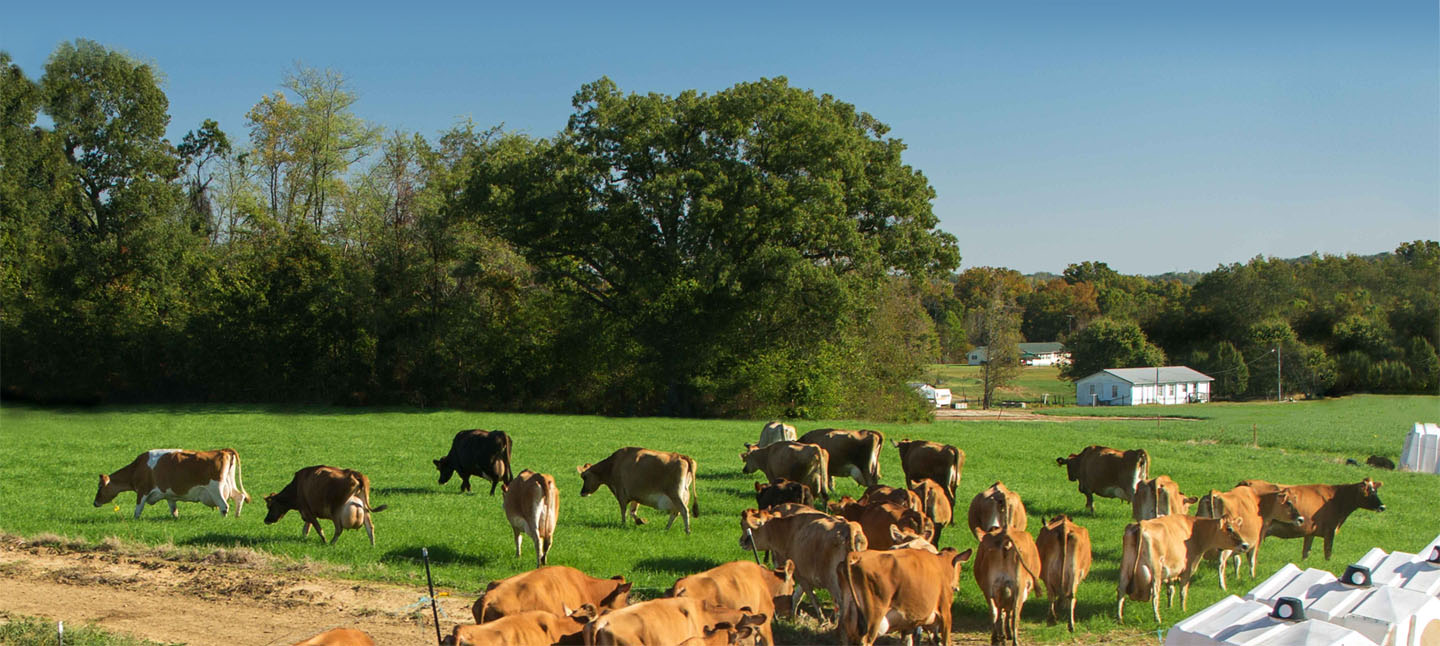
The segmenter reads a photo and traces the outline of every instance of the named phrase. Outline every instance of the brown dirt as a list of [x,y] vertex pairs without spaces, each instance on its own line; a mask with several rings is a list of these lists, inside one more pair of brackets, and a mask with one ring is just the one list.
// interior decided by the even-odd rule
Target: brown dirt
[[[935,410],[935,420],[940,421],[1008,421],[1041,422],[1106,421],[1118,420],[1139,421],[1156,421],[1156,416],[1070,416],[1041,414],[1024,409],[994,409],[990,410],[970,409],[956,409],[940,408]],[[1158,419],[1169,421],[1197,421],[1192,418],[1163,416]]]
[[[358,628],[373,636],[378,644],[432,644],[435,636],[427,603],[422,614],[406,609],[426,594],[426,589],[324,578],[303,572],[283,571],[271,566],[252,566],[168,561],[157,556],[131,556],[105,551],[69,552],[8,537],[0,545],[0,610],[74,624],[94,623],[107,630],[167,643],[214,644],[290,644],[338,625]],[[440,596],[442,632],[463,620],[470,621],[470,595]]]

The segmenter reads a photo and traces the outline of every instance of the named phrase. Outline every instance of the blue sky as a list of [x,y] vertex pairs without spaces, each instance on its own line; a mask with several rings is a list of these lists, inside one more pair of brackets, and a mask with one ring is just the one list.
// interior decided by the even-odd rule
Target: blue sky
[[834,95],[881,119],[908,145],[906,161],[924,172],[939,193],[934,206],[943,228],[959,237],[963,267],[987,265],[1058,273],[1069,263],[1097,259],[1126,274],[1209,269],[1257,256],[1386,252],[1405,240],[1440,238],[1440,21],[1435,0],[1386,2],[1102,2],[940,3],[895,8],[872,3],[499,3],[347,3],[333,7],[299,3],[149,3],[145,10],[114,2],[25,3],[8,9],[0,25],[0,45],[35,79],[57,43],[81,36],[153,63],[165,74],[174,139],[212,117],[234,138],[245,137],[243,114],[299,63],[342,71],[361,98],[356,112],[380,126],[434,134],[462,118],[546,137],[564,126],[576,88],[605,74],[633,92],[718,91],[742,81],[784,75],[795,85]]

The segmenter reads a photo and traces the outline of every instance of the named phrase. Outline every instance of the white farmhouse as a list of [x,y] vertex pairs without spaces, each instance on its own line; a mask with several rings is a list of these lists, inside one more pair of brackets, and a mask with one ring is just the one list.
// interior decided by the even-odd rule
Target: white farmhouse
[[[1070,354],[1060,342],[1039,342],[1031,343],[1018,343],[1021,364],[1027,366],[1049,366],[1070,363]],[[988,359],[987,346],[980,346],[971,350],[967,356],[967,365],[983,365]]]
[[1181,366],[1111,369],[1103,370],[1076,381],[1076,401],[1078,405],[1087,406],[1097,405],[1118,406],[1128,405],[1201,403],[1209,402],[1212,378],[1190,368]]

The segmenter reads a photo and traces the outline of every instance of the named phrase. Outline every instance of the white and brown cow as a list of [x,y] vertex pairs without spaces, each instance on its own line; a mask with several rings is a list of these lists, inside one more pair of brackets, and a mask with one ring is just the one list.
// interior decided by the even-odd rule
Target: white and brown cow
[[221,450],[200,452],[172,449],[151,450],[140,454],[128,465],[109,475],[100,474],[94,506],[99,507],[111,501],[122,492],[135,491],[137,500],[133,518],[139,518],[146,504],[153,504],[163,500],[168,502],[172,517],[178,517],[177,501],[198,502],[218,509],[222,516],[226,515],[233,503],[235,516],[239,516],[244,503],[250,500],[242,483],[240,460],[235,450],[226,448]]
[[842,591],[847,596],[839,622],[846,639],[868,646],[887,633],[927,629],[935,635],[938,644],[948,644],[952,625],[951,610],[963,563],[970,558],[972,551],[957,552],[953,547],[937,553],[911,549],[856,552],[849,555],[840,569]]
[[1028,596],[1039,585],[1041,564],[1037,546],[1028,533],[1020,529],[1011,528],[1005,529],[997,528],[983,536],[977,549],[973,571],[978,585],[990,608],[992,621],[991,644],[999,644],[1009,639],[1012,644],[1018,644],[1018,632],[1021,609]]
[[1027,517],[1024,505],[1019,495],[1005,487],[1002,482],[997,481],[990,487],[976,495],[972,500],[968,512],[968,525],[978,540],[992,529],[1012,528],[1024,531],[1027,526]]
[[1057,459],[1057,465],[1066,467],[1068,480],[1077,482],[1079,491],[1086,496],[1086,509],[1094,513],[1093,500],[1094,496],[1117,498],[1128,502],[1132,500],[1138,485],[1149,478],[1148,471],[1150,460],[1148,453],[1142,449],[1122,451],[1093,444],[1078,453]]
[[805,433],[798,441],[817,445],[828,451],[828,488],[833,490],[833,479],[834,475],[851,476],[862,488],[879,484],[880,474],[879,454],[884,444],[884,436],[877,431],[866,430],[818,429]]
[[514,533],[517,559],[521,554],[523,536],[530,536],[537,550],[537,567],[545,565],[553,540],[558,514],[558,488],[552,476],[525,469],[509,483],[502,485],[504,511]]
[[816,445],[791,441],[778,441],[765,446],[747,445],[746,451],[739,455],[743,462],[742,473],[750,474],[760,470],[771,483],[787,480],[800,483],[808,487],[819,497],[828,498],[830,491],[826,488],[829,478],[828,467],[828,455],[825,449]]
[[815,590],[825,588],[838,603],[842,599],[837,570],[849,553],[869,547],[863,529],[856,523],[811,510],[787,516],[778,511],[747,510],[742,511],[740,545],[742,549],[769,550],[777,562],[795,561],[794,577],[796,585],[792,604],[798,613],[800,595],[808,593],[822,619],[823,613]]
[[1067,628],[1073,633],[1078,586],[1088,575],[1092,562],[1092,550],[1088,530],[1074,523],[1066,515],[1058,515],[1041,529],[1037,541],[1041,562],[1041,577],[1046,587],[1050,610],[1049,621],[1055,624],[1057,603],[1068,608]]
[[689,535],[691,515],[698,516],[698,492],[693,491],[696,477],[696,461],[691,457],[673,452],[655,451],[637,447],[623,447],[599,463],[582,465],[576,468],[583,480],[582,497],[592,494],[602,485],[609,487],[620,505],[621,525],[625,524],[627,513],[637,525],[645,523],[635,511],[641,504],[671,513],[666,529],[672,527],[677,516],[682,517],[685,531]]
[[1117,619],[1123,623],[1123,609],[1126,598],[1152,602],[1156,621],[1160,622],[1159,601],[1161,585],[1169,585],[1169,605],[1173,606],[1173,600],[1176,584],[1181,586],[1182,610],[1186,610],[1188,603],[1188,587],[1198,565],[1205,554],[1213,550],[1234,550],[1247,551],[1250,547],[1238,532],[1239,520],[1203,518],[1173,514],[1129,524],[1124,531],[1121,564],[1117,586]]
[[302,537],[307,537],[312,525],[323,542],[325,538],[318,521],[322,519],[330,519],[334,526],[334,534],[329,543],[333,545],[345,529],[365,528],[371,544],[375,544],[372,513],[384,510],[387,506],[370,507],[370,480],[359,471],[320,465],[299,469],[282,492],[266,495],[267,513],[265,524],[275,524],[291,509],[298,511],[303,521]]

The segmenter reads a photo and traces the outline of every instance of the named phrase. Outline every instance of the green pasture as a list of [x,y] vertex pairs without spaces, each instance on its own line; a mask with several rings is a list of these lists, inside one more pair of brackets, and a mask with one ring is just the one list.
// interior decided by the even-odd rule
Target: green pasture
[[[41,618],[0,613],[0,645],[13,646],[51,646],[57,643],[57,626],[55,622]],[[162,646],[156,642],[112,633],[92,625],[66,625],[64,633],[64,643],[73,646]]]
[[[658,595],[680,576],[750,555],[738,548],[738,514],[753,503],[753,477],[740,473],[741,445],[758,437],[762,421],[613,418],[436,411],[225,406],[148,406],[58,409],[5,405],[0,417],[0,531],[24,535],[53,533],[97,542],[109,537],[149,544],[253,548],[284,557],[328,562],[343,576],[424,585],[419,550],[429,548],[438,585],[472,596],[490,580],[526,570],[535,564],[532,544],[517,560],[498,494],[476,484],[476,493],[460,494],[456,480],[440,487],[431,460],[444,454],[455,431],[467,428],[503,429],[514,436],[514,467],[553,473],[560,486],[560,519],[551,560],[601,576],[625,574],[643,595]],[[900,426],[846,421],[800,422],[801,431],[828,426],[875,428],[890,438],[921,438],[958,445],[967,453],[957,515],[963,519],[969,497],[999,479],[1025,499],[1034,533],[1041,518],[1066,512],[1090,530],[1095,551],[1095,569],[1081,588],[1078,629],[1086,641],[1103,641],[1120,629],[1114,618],[1114,591],[1123,527],[1130,521],[1128,504],[1099,498],[1094,516],[1083,511],[1083,499],[1054,459],[1090,444],[1148,448],[1155,473],[1170,474],[1189,495],[1254,477],[1287,483],[1354,482],[1368,475],[1383,481],[1384,514],[1357,510],[1341,532],[1332,562],[1313,553],[1307,565],[1338,572],[1372,547],[1417,551],[1440,531],[1440,478],[1343,465],[1345,456],[1396,455],[1413,421],[1440,419],[1440,397],[1363,397],[1316,402],[1183,406],[1196,420],[1112,420],[1101,416],[1078,422],[945,422]],[[228,446],[240,451],[245,486],[254,499],[239,518],[224,518],[197,503],[182,504],[179,520],[171,520],[163,502],[133,521],[133,494],[97,510],[92,504],[98,474],[118,469],[144,450],[159,448],[209,449]],[[576,467],[628,444],[682,452],[697,458],[700,514],[689,537],[678,526],[665,532],[663,515],[648,509],[646,526],[619,526],[619,507],[606,489],[582,500]],[[321,463],[360,469],[373,479],[373,502],[391,507],[376,516],[377,545],[371,548],[362,532],[347,532],[333,548],[302,537],[296,514],[266,527],[262,497],[284,486],[297,468]],[[989,617],[968,568],[956,604],[958,630],[984,631]],[[1068,641],[1063,627],[1045,626],[1046,601],[1032,597],[1023,616],[1022,640]],[[1131,603],[1124,634],[1161,630],[1186,615],[1176,606],[1156,625],[1147,606]],[[1299,557],[1300,542],[1269,540],[1261,550],[1260,577]],[[1209,567],[1191,585],[1191,613],[1224,597]],[[889,446],[882,454],[882,480],[893,485],[901,481],[897,452]],[[809,644],[832,637],[792,625],[780,633]],[[941,546],[974,547],[975,541],[965,530],[949,529]],[[859,496],[861,489],[853,481],[836,481],[840,493]],[[1244,575],[1230,589],[1243,593],[1253,582]],[[1260,448],[1249,447],[1252,424],[1259,431]]]
[[[1073,403],[1075,392],[1074,384],[1059,379],[1059,368],[1051,366],[1023,367],[1017,378],[1009,385],[998,390],[997,399],[1013,399],[1031,401],[1043,400],[1045,395],[1049,395],[1052,401],[1058,399],[1064,402]],[[983,397],[983,367],[958,364],[933,364],[921,376],[933,385],[951,389],[955,398],[966,397],[975,407]]]

